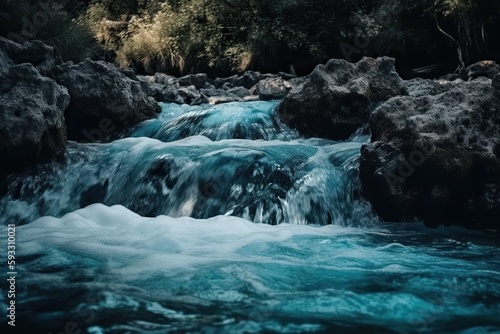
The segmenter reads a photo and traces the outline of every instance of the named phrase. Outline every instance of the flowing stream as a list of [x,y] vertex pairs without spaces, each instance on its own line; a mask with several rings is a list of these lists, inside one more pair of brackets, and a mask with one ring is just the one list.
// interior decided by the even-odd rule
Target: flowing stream
[[[71,144],[63,162],[39,166],[21,176],[11,178],[7,194],[0,201],[1,234],[7,235],[7,224],[17,224],[17,322],[35,333],[64,333],[69,327],[86,333],[500,333],[500,235],[491,231],[476,232],[454,227],[430,229],[419,223],[381,223],[360,194],[358,163],[360,148],[370,138],[360,132],[344,142],[302,138],[279,121],[274,112],[277,101],[191,107],[163,103],[160,118],[142,123],[112,142],[101,144]],[[7,308],[5,285],[1,285],[0,307]]]

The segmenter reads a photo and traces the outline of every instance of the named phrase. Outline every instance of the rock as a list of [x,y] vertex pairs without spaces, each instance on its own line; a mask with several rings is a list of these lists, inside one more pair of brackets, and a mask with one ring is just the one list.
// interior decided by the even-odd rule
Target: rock
[[275,78],[269,78],[262,80],[258,82],[255,88],[255,93],[259,96],[261,100],[266,100],[281,99],[285,97],[291,87],[285,87],[285,80],[279,77]]
[[37,69],[39,73],[45,76],[47,75],[51,68],[62,63],[62,61],[58,53],[54,47],[45,44],[40,41],[36,40],[19,44],[7,39],[0,37],[0,50],[8,56],[14,64],[31,63]]
[[41,162],[45,162],[55,159],[64,149],[66,145],[66,137],[64,121],[64,111],[69,104],[70,98],[66,88],[58,85],[54,80],[43,76],[30,64],[20,64],[0,71],[0,103],[1,107],[0,118],[0,153],[3,162],[0,166],[0,178],[10,173],[20,171],[24,168]]
[[157,102],[163,102],[183,104],[185,100],[178,94],[179,84],[169,85],[164,85],[155,83],[151,83],[148,85],[149,89],[149,95],[153,97]]
[[[459,74],[453,73],[448,73],[448,74],[441,76],[438,80],[448,81],[449,82],[454,81],[458,79],[461,79]],[[421,79],[419,78],[414,78],[417,79]]]
[[495,75],[495,76],[492,81],[492,87],[493,87],[500,90],[500,74],[499,74]]
[[319,137],[337,140],[347,138],[359,128],[368,122],[372,102],[384,101],[394,96],[408,94],[403,81],[397,74],[394,67],[394,59],[385,57],[375,59],[366,57],[356,64],[351,64],[344,60],[331,60],[325,65],[318,65],[310,76],[302,84],[291,90],[278,107],[278,115],[283,122],[306,136],[313,137]]
[[500,73],[500,66],[494,61],[489,60],[485,60],[473,64],[467,67],[466,71],[469,81],[479,77],[486,77],[492,79],[496,74]]
[[414,96],[416,97],[420,96],[435,95],[443,93],[449,90],[453,85],[445,83],[442,84],[438,82],[432,80],[419,78],[415,78],[404,82],[404,84],[410,96]]
[[71,98],[71,102],[65,113],[68,136],[68,139],[78,141],[100,141],[115,133],[123,130],[144,120],[156,117],[161,110],[155,100],[149,97],[142,83],[127,76],[113,65],[102,61],[93,61],[88,59],[78,64],[66,63],[53,68],[49,75],[56,81],[67,88]]
[[197,89],[199,89],[204,88],[207,83],[208,79],[207,74],[203,73],[199,73],[197,74],[193,74],[184,76],[178,79],[178,83],[182,86],[193,86]]
[[225,96],[227,95],[226,91],[222,89],[210,88],[203,88],[205,89],[200,89],[200,93],[208,97],[217,96]]
[[470,80],[470,82],[486,84],[487,85],[492,85],[492,79],[485,77],[481,76],[474,79]]
[[455,85],[442,94],[425,96],[401,96],[390,99],[372,113],[370,120],[370,129],[372,133],[372,142],[362,148],[360,163],[360,177],[364,194],[371,202],[375,211],[385,220],[400,221],[417,217],[432,225],[443,224],[453,224],[473,228],[498,228],[500,213],[500,92],[481,82],[470,82]]
[[234,95],[232,96],[224,95],[226,96],[212,96],[208,98],[208,103],[213,105],[231,102],[243,102],[243,99],[240,98]]
[[257,71],[246,71],[243,75],[239,76],[238,75],[234,75],[230,77],[224,78],[216,78],[214,81],[214,85],[218,88],[222,88],[227,90],[227,89],[235,87],[243,87],[249,89],[254,86],[260,81],[269,78],[273,77],[277,77],[277,75],[269,74],[263,74]]
[[13,64],[12,60],[3,52],[0,49],[0,70],[8,68],[12,66]]
[[278,76],[287,81],[293,79],[297,78],[297,76],[298,75],[289,73],[283,72],[278,72]]
[[[442,85],[453,84],[463,83],[466,81],[460,78],[457,78],[452,81],[447,80],[440,78],[441,79],[432,80],[435,82]],[[448,87],[450,87],[449,85]]]
[[[154,74],[154,82],[163,85],[169,85],[169,86],[177,84],[179,81],[176,77],[166,74],[158,72]],[[190,85],[189,83],[188,86]]]
[[235,88],[234,85],[229,82],[224,83],[221,87],[221,89],[226,90],[226,91],[230,89]]
[[273,77],[273,75],[267,74],[263,74],[257,71],[246,71],[245,73],[234,82],[233,83],[234,86],[241,86],[245,88],[249,89],[254,86],[261,81],[267,78]]
[[309,76],[305,76],[301,77],[293,78],[291,79],[286,81],[287,84],[290,85],[291,89],[290,90],[295,88],[304,83],[309,79]]
[[234,82],[236,82],[237,81],[239,77],[237,75],[233,75],[233,76],[225,78],[217,78],[214,80],[214,84],[216,88],[221,88],[226,90],[234,87]]
[[137,77],[141,82],[145,82],[149,84],[155,83],[155,76],[149,75],[137,75]]
[[248,95],[250,96],[245,96],[243,99],[244,102],[246,102],[259,101],[260,99],[258,95]]
[[228,89],[227,92],[228,94],[235,95],[241,98],[243,98],[246,96],[250,95],[250,94],[249,90],[243,87],[233,87],[235,88]]
[[197,91],[195,86],[193,84],[192,86],[184,87],[180,87],[177,92],[179,95],[183,100],[185,104],[194,105],[198,105],[206,103],[208,103],[208,99],[198,91]]

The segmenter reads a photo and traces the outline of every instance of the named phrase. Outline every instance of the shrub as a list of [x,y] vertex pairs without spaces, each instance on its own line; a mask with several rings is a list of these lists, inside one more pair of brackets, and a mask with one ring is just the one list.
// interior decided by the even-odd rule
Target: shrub
[[87,27],[78,23],[64,8],[56,2],[36,2],[32,4],[28,1],[18,1],[2,0],[0,3],[0,15],[3,19],[0,28],[0,34],[5,37],[10,38],[18,42],[36,38],[56,47],[64,60],[80,61],[92,55],[96,52],[96,48],[92,34]]

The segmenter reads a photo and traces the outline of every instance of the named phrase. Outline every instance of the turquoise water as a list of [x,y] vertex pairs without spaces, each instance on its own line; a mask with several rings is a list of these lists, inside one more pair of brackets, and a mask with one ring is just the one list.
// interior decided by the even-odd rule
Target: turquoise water
[[[454,227],[430,229],[419,223],[381,223],[360,195],[357,171],[360,146],[369,139],[361,134],[343,142],[301,138],[281,124],[274,115],[275,101],[198,107],[164,105],[160,119],[143,123],[113,143],[85,145],[72,143],[64,164],[42,166],[32,173],[12,181],[8,196],[0,201],[2,223],[17,223],[18,267],[17,323],[32,333],[66,332],[68,328],[88,333],[500,333],[500,236],[494,231],[476,232]],[[6,291],[2,285],[0,307],[6,307]]]

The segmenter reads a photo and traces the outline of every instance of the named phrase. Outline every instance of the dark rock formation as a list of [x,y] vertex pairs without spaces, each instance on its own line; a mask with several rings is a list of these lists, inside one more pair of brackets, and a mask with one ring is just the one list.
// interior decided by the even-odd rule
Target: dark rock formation
[[454,85],[443,94],[424,96],[401,96],[390,99],[372,113],[370,123],[372,142],[362,148],[360,164],[360,177],[364,193],[382,219],[396,221],[418,217],[430,224],[455,224],[473,228],[498,227],[500,214],[500,91],[480,81]]
[[14,64],[31,63],[37,70],[41,74],[45,76],[47,75],[51,68],[62,63],[62,60],[54,47],[45,44],[40,41],[35,40],[30,42],[19,44],[7,39],[0,37],[0,49],[11,59]]
[[285,80],[280,77],[274,78],[269,78],[259,81],[255,87],[255,92],[259,96],[261,100],[266,100],[281,99],[285,97],[291,87]]
[[237,96],[240,98],[243,98],[250,95],[250,91],[247,89],[243,87],[235,87],[227,90],[227,93],[230,94]]
[[415,97],[431,95],[435,95],[443,93],[447,91],[452,87],[452,83],[443,83],[443,84],[433,80],[419,78],[415,78],[410,80],[404,81],[404,84],[410,96],[415,96]]
[[189,86],[185,87],[180,87],[177,92],[182,99],[184,104],[197,105],[208,103],[208,99],[198,91],[194,85]]
[[64,121],[64,111],[69,104],[70,98],[66,88],[60,86],[53,80],[43,76],[30,64],[20,64],[0,71],[0,154],[2,158],[2,164],[0,164],[0,179],[10,173],[19,171],[36,163],[49,161],[55,158],[66,147],[66,137]]
[[500,90],[500,74],[497,74],[492,80],[492,87],[493,87]]
[[12,66],[13,64],[12,60],[7,56],[4,52],[0,51],[0,70],[5,69]]
[[391,97],[407,93],[402,80],[397,74],[394,67],[394,59],[385,57],[376,59],[364,57],[358,64],[351,64],[344,60],[331,59],[326,65],[319,65],[304,83],[293,89],[286,97],[278,107],[278,114],[283,122],[306,136],[334,139],[345,139],[351,135],[360,127],[368,122],[372,102],[385,101]]
[[149,95],[159,102],[166,102],[182,104],[185,102],[178,93],[178,89],[180,88],[178,84],[172,85],[163,85],[155,83],[149,83],[148,86]]
[[65,113],[68,135],[68,139],[79,141],[100,141],[115,132],[123,130],[144,120],[156,117],[160,109],[154,99],[148,97],[148,92],[144,85],[139,81],[119,70],[112,64],[100,61],[96,62],[88,59],[78,64],[68,63],[52,68],[50,76],[60,84],[67,88],[71,98],[71,102]]
[[166,74],[158,72],[158,73],[155,74],[153,78],[153,82],[163,85],[173,85],[177,83],[178,83],[178,79],[176,77]]
[[254,86],[260,81],[271,77],[275,77],[278,75],[267,74],[263,74],[257,71],[246,71],[242,76],[235,75],[225,78],[219,78],[215,79],[214,83],[217,88],[222,88],[225,84],[229,84],[229,88],[236,87],[243,87],[249,89]]
[[479,77],[486,77],[492,79],[496,74],[500,73],[500,66],[494,61],[489,60],[485,60],[473,64],[467,67],[466,71],[469,81]]
[[[211,88],[206,88],[200,89],[200,93],[206,96],[206,97],[210,97],[223,96],[228,95],[228,91],[227,91],[223,89],[218,89],[214,87],[209,87]],[[235,88],[230,88],[233,89]]]
[[163,73],[157,73],[153,76],[137,76],[140,81],[148,87],[149,95],[154,98],[157,102],[161,102],[196,105],[204,103],[218,104],[239,101],[247,101],[281,99],[292,89],[307,80],[306,76],[298,78],[294,75],[280,72],[279,74],[263,74],[253,71],[248,71],[241,75],[235,75],[225,78],[217,78],[213,80],[207,77],[205,73],[187,75],[179,78]]
[[199,73],[197,74],[193,74],[184,76],[178,79],[178,82],[180,86],[193,86],[198,90],[202,88],[206,87],[208,79],[207,74],[203,73]]

